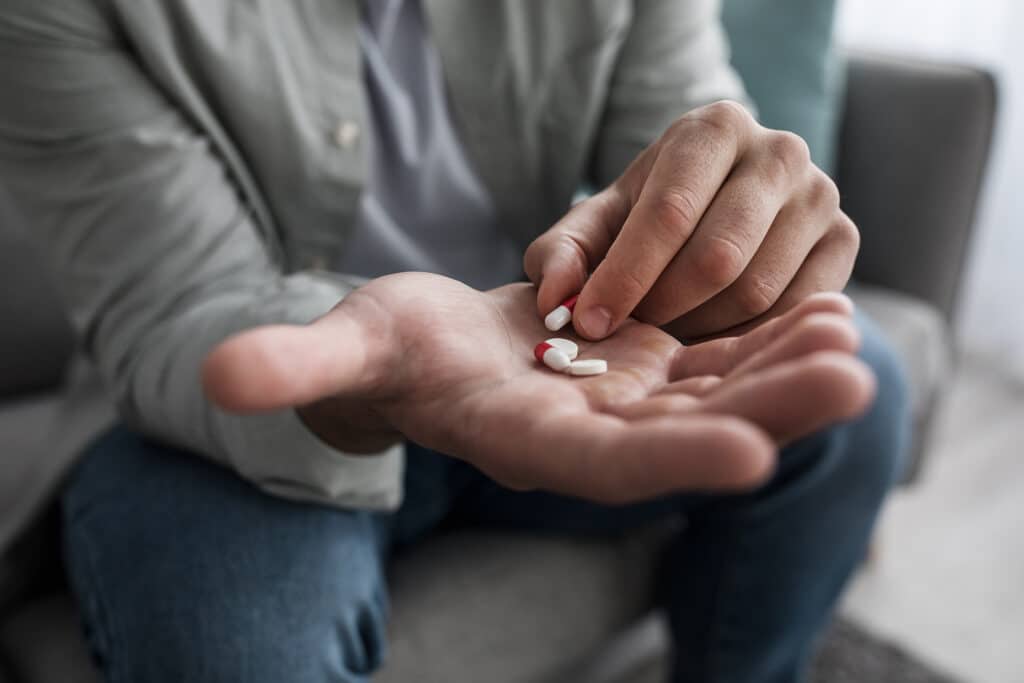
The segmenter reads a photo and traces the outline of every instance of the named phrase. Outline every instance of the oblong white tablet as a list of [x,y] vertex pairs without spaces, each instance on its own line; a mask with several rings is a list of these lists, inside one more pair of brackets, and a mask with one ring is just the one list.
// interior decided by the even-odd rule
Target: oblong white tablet
[[607,362],[602,359],[588,359],[586,360],[580,360],[571,362],[568,368],[568,374],[575,376],[589,376],[602,374],[607,372]]
[[564,352],[568,356],[570,360],[575,360],[577,357],[579,352],[579,348],[577,344],[569,339],[557,338],[546,339],[546,343]]

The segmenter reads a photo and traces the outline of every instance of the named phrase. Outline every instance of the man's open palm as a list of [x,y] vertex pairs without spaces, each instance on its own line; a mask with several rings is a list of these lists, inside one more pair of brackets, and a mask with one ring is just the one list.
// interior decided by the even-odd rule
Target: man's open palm
[[536,289],[521,283],[481,293],[446,277],[408,272],[378,279],[353,293],[329,313],[309,326],[269,326],[244,332],[224,342],[210,354],[204,368],[204,383],[213,401],[233,412],[256,412],[295,407],[320,438],[347,452],[373,452],[403,437],[468,461],[504,485],[517,488],[540,488],[606,502],[626,502],[682,490],[740,489],[755,486],[770,474],[780,444],[862,411],[872,398],[874,385],[869,369],[852,356],[858,344],[848,300],[838,294],[813,297],[789,313],[744,335],[686,347],[656,327],[630,320],[612,336],[600,342],[580,341],[580,358],[605,358],[610,368],[606,375],[578,378],[553,372],[533,359],[533,346],[549,336],[536,309]]

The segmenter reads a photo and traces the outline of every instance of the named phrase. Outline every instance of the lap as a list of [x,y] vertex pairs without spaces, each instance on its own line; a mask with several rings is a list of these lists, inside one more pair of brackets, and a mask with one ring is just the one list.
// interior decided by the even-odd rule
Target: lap
[[[82,606],[91,641],[110,681],[322,680],[327,671],[337,680],[362,680],[383,658],[386,612],[385,562],[391,546],[416,541],[441,522],[575,534],[617,534],[712,503],[744,505],[775,489],[822,485],[806,473],[808,463],[830,450],[820,445],[833,436],[819,435],[783,452],[779,477],[766,491],[749,497],[675,496],[633,506],[609,507],[541,492],[515,492],[504,489],[465,464],[412,445],[409,450],[405,502],[396,515],[337,509],[283,500],[266,495],[231,472],[191,454],[159,445],[119,427],[93,445],[71,477],[63,496],[66,556],[73,586]],[[832,431],[854,448],[831,449],[833,459],[843,458],[842,467],[830,466],[832,479],[845,481],[837,495],[849,496],[860,473],[873,500],[888,484],[893,467],[892,430],[898,428],[905,402],[893,356],[865,324],[865,357],[880,376],[880,400],[864,420]]]

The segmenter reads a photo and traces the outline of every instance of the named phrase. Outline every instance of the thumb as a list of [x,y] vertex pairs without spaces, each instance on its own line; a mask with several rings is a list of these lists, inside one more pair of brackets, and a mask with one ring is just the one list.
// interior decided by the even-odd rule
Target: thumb
[[531,244],[526,251],[524,258],[524,269],[528,277],[538,288],[538,311],[542,317],[558,306],[562,301],[581,291],[590,271],[602,260],[629,213],[629,199],[615,184],[600,192],[578,203],[560,220]]
[[355,393],[369,389],[368,337],[362,328],[342,307],[338,307],[310,325],[268,325],[241,332],[223,341],[207,355],[202,368],[202,382],[206,395],[221,408],[234,413],[260,413],[305,405],[330,396]]

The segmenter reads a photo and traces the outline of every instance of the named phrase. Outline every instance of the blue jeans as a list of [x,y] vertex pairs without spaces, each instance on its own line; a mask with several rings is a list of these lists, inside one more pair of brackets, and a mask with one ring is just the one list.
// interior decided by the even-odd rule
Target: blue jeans
[[501,488],[462,462],[410,445],[404,503],[394,514],[332,509],[267,496],[225,469],[117,427],[93,444],[69,480],[63,495],[66,564],[94,653],[109,683],[229,683],[365,681],[382,662],[386,644],[387,597],[384,570],[390,552],[421,537],[441,523],[537,530],[570,534],[621,534],[659,519],[685,515],[687,523],[665,556],[663,596],[677,646],[673,679],[680,682],[789,683],[797,681],[843,585],[862,556],[876,514],[899,469],[899,458],[908,434],[905,388],[893,356],[866,323],[863,355],[879,376],[879,395],[871,411],[860,420],[824,431],[784,450],[777,476],[759,491],[741,495],[679,495],[615,509],[541,492],[514,492]]

